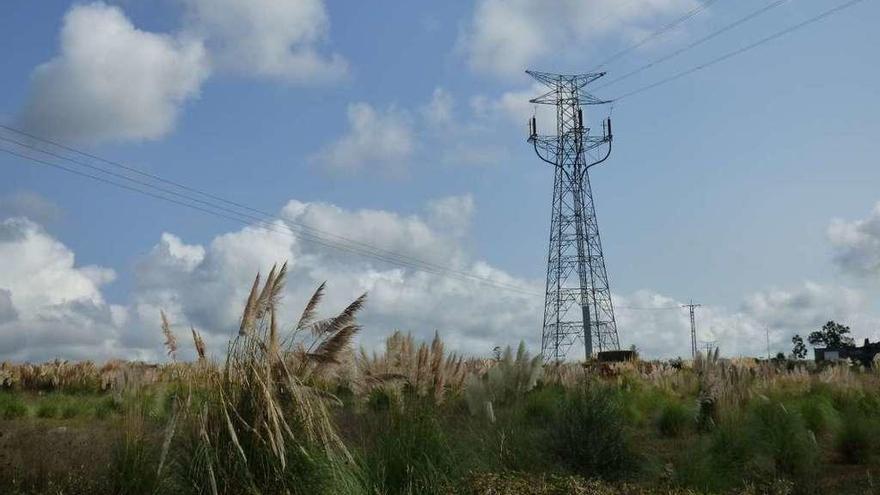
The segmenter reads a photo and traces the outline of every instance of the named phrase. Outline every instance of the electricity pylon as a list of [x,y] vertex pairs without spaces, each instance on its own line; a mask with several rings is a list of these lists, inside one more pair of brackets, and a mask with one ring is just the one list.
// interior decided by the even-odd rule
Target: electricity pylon
[[686,304],[681,306],[683,308],[688,308],[690,316],[691,339],[691,343],[692,359],[696,359],[697,349],[696,329],[695,320],[695,308],[702,306],[699,304],[694,304],[691,299],[690,304]]
[[542,337],[542,352],[546,363],[564,360],[570,348],[579,338],[584,341],[585,357],[590,358],[594,351],[619,350],[619,340],[592,194],[588,169],[606,160],[610,154],[612,137],[610,118],[602,121],[602,135],[592,135],[584,123],[582,105],[599,105],[608,103],[587,93],[583,88],[605,74],[601,73],[566,75],[527,71],[534,78],[549,88],[549,92],[530,100],[534,103],[556,106],[556,134],[538,136],[535,116],[531,118],[529,140],[539,158],[554,166],[555,174]]

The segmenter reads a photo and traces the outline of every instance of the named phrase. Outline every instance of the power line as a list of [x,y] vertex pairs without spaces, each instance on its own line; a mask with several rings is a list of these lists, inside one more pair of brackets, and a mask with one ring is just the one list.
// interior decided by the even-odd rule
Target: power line
[[[68,151],[93,159],[184,190],[194,192],[203,196],[238,208],[257,213],[271,220],[279,220],[315,235],[329,237],[379,253],[403,259],[413,263],[422,264],[440,270],[452,270],[451,268],[438,265],[400,253],[391,252],[353,239],[315,228],[303,223],[280,217],[271,213],[220,197],[211,193],[164,178],[115,161],[109,160],[26,132],[12,127],[0,124],[0,128],[59,148]],[[4,137],[0,134],[0,139],[27,148],[128,181],[151,188],[225,211],[241,215],[257,221],[263,221],[263,219],[222,206],[218,206],[212,202],[191,197],[163,187],[157,186],[89,164],[45,150],[41,148]],[[457,271],[461,274],[466,272]]]
[[[329,240],[308,232],[294,231],[283,218],[280,225],[233,210],[222,208],[209,202],[203,201],[157,186],[95,167],[88,167],[109,175],[122,178],[145,189],[89,173],[13,150],[0,147],[0,151],[14,156],[93,180],[182,206],[215,216],[248,225],[256,223],[266,229],[295,237],[327,247],[376,259],[384,262],[438,275],[478,282],[503,289],[530,295],[538,295],[528,290],[462,271],[442,267],[425,261],[411,262],[395,253],[377,248],[373,251]],[[73,160],[29,145],[29,149],[75,163]],[[0,137],[4,141],[15,142],[12,140]]]
[[687,70],[683,71],[654,83],[626,93],[612,100],[618,102],[621,100],[679,79],[711,66],[749,51],[771,41],[793,32],[853,6],[865,0],[851,0],[847,2],[825,11],[802,22],[789,27],[736,50],[727,53],[721,56]]
[[705,0],[696,7],[686,13],[682,16],[663,26],[659,29],[647,35],[635,43],[612,55],[589,72],[594,72],[601,68],[622,57],[632,51],[644,45],[650,41],[676,28],[697,15],[718,0]]
[[596,88],[597,91],[617,83],[673,58],[681,54],[715,38],[726,32],[731,30],[777,7],[789,2],[791,0],[777,0],[723,27],[676,50],[667,55],[654,60],[651,62],[631,71],[611,80],[604,84]]

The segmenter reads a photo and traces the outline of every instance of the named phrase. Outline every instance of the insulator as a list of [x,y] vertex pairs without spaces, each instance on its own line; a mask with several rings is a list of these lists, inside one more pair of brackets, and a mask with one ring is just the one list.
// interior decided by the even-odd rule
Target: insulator
[[579,108],[578,111],[578,123],[579,127],[583,127],[583,118],[582,109]]
[[531,135],[533,136],[537,135],[537,129],[536,122],[536,118],[533,116],[531,119]]
[[611,119],[609,116],[607,119],[607,132],[608,138],[611,138],[612,136],[611,125]]

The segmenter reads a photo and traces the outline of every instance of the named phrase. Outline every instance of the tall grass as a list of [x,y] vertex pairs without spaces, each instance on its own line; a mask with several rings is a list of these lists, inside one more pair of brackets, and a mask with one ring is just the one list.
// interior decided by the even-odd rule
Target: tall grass
[[176,399],[177,408],[166,431],[165,450],[186,468],[187,483],[206,493],[346,493],[359,491],[353,458],[332,424],[329,409],[337,399],[313,384],[323,372],[339,362],[339,356],[357,330],[355,316],[365,300],[361,296],[336,317],[315,321],[315,311],[323,295],[323,285],[315,292],[291,334],[282,336],[277,310],[286,276],[286,264],[279,269],[273,267],[261,289],[258,275],[247,299],[238,335],[230,344],[223,370],[203,376],[206,382],[192,384],[201,391],[205,401],[197,404],[190,395]]
[[614,479],[634,470],[638,464],[638,458],[632,444],[631,433],[623,421],[622,409],[612,390],[604,386],[594,384],[580,387],[570,392],[562,404],[561,409],[550,430],[550,440],[559,459],[572,470],[589,478]]

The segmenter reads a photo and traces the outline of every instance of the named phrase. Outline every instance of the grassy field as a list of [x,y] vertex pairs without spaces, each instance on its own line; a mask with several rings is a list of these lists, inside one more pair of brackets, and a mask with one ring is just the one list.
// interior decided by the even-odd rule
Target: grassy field
[[[490,359],[466,359],[447,353],[440,338],[422,344],[399,332],[389,336],[384,353],[370,355],[352,350],[350,343],[358,328],[355,317],[365,299],[359,299],[334,318],[314,319],[323,289],[318,290],[298,322],[284,326],[274,317],[284,280],[284,269],[255,284],[243,313],[241,331],[220,363],[206,357],[199,333],[191,331],[201,358],[193,363],[174,362],[157,366],[117,362],[98,367],[90,363],[2,364],[0,372],[0,493],[19,494],[190,494],[503,494],[880,493],[880,374],[846,364],[819,368],[803,362],[718,359],[717,355],[702,356],[693,362],[572,363],[545,367],[521,347]],[[170,355],[176,354],[176,338],[163,314],[163,327]]]

